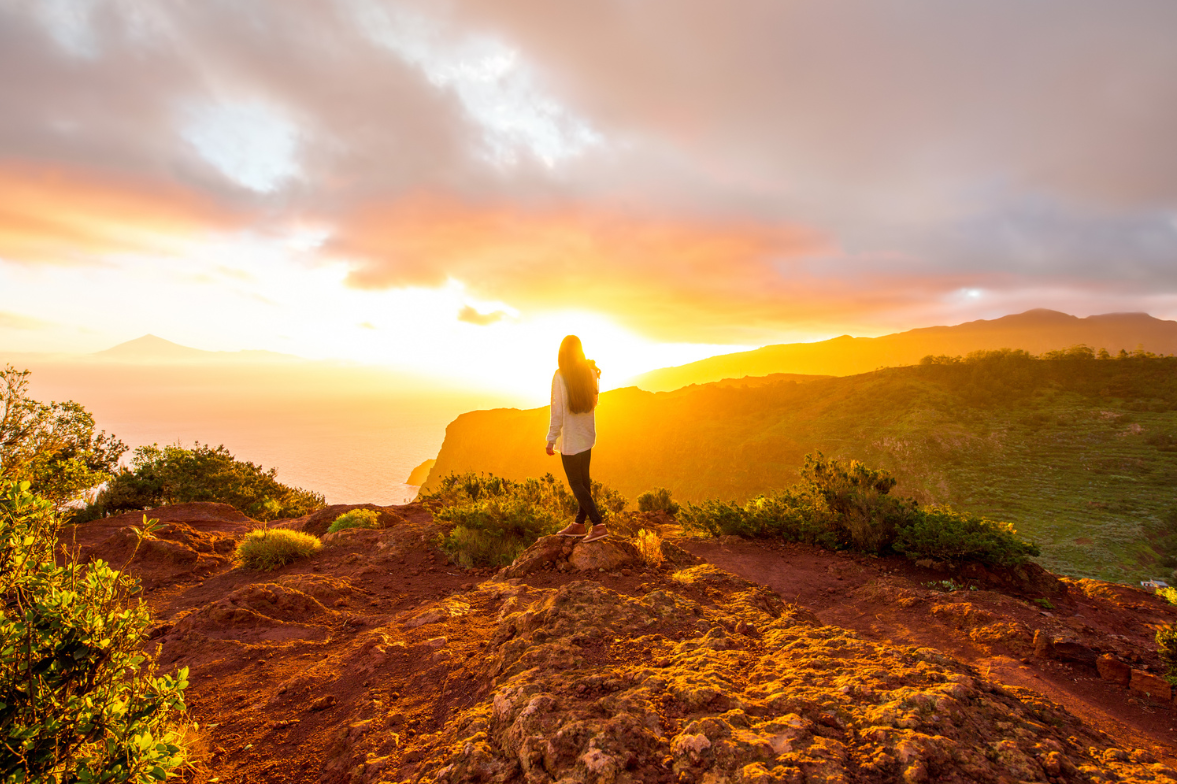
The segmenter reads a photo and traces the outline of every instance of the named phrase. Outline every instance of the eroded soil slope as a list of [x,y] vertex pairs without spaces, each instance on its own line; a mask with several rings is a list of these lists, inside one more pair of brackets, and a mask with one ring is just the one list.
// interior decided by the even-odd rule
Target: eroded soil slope
[[[134,549],[133,516],[103,520],[63,534],[84,557],[101,557],[141,575],[157,622],[151,634],[165,665],[191,667],[189,697],[201,758],[190,779],[226,782],[472,782],[1147,781],[1176,782],[1172,703],[1142,689],[1159,670],[1150,628],[1177,620],[1177,612],[1143,592],[1104,583],[1059,581],[1044,573],[945,572],[946,567],[736,541],[677,540],[667,520],[643,519],[644,528],[666,527],[663,565],[645,566],[631,545],[618,541],[582,545],[550,536],[502,573],[468,572],[446,563],[431,543],[440,529],[421,505],[380,508],[386,529],[327,535],[322,553],[272,573],[252,572],[232,563],[232,546],[254,523],[220,504],[188,504],[149,512],[167,525],[157,538]],[[347,506],[279,525],[316,531]]]

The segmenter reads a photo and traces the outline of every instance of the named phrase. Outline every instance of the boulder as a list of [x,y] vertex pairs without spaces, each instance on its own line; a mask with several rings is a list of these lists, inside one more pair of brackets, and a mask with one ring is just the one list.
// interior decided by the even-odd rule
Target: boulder
[[564,537],[556,535],[550,535],[539,539],[516,558],[511,565],[500,571],[499,576],[504,579],[517,578],[532,574],[541,570],[547,565],[567,560],[577,540],[571,537]]
[[640,562],[640,555],[636,547],[626,540],[609,538],[589,543],[577,542],[567,560],[578,571],[600,570],[612,571],[624,565]]
[[1041,658],[1048,659],[1053,658],[1054,654],[1054,650],[1051,637],[1042,630],[1034,630],[1033,645],[1035,654]]
[[1098,655],[1093,649],[1076,639],[1057,637],[1052,640],[1052,645],[1055,657],[1059,660],[1089,667],[1096,667]]
[[1133,669],[1131,673],[1129,688],[1133,691],[1149,696],[1157,700],[1167,702],[1172,699],[1172,687],[1166,680],[1153,674]]
[[1110,654],[1104,654],[1097,659],[1096,665],[1101,678],[1115,683],[1121,686],[1128,686],[1131,680],[1132,671],[1130,666]]

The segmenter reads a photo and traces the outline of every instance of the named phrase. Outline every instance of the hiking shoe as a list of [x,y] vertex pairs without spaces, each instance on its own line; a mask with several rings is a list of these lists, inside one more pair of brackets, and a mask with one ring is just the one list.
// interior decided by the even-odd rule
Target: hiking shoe
[[583,537],[582,542],[587,543],[597,541],[605,538],[609,536],[609,532],[604,524],[598,524],[593,526],[592,530],[587,535]]
[[557,533],[558,536],[573,537],[581,537],[585,535],[584,525],[579,523],[573,522]]

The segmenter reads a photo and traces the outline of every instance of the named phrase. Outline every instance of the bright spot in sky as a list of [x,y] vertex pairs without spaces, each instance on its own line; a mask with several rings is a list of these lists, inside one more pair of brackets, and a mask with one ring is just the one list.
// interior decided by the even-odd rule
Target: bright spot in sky
[[499,165],[515,165],[521,150],[526,150],[549,167],[603,141],[586,122],[572,115],[568,109],[543,92],[526,63],[521,60],[517,51],[487,36],[465,35],[456,39],[444,36],[441,23],[400,7],[378,5],[370,0],[352,0],[351,7],[362,30],[374,41],[423,72],[433,85],[454,91],[470,118],[483,128],[486,158]]
[[272,192],[300,173],[295,158],[297,147],[297,127],[277,111],[261,103],[225,103],[192,107],[186,113],[183,136],[205,160],[228,178],[249,189],[264,193]]
[[327,229],[301,228],[290,233],[287,237],[285,243],[287,248],[293,251],[301,253],[308,253],[319,249],[330,236],[331,232]]
[[979,300],[983,295],[983,291],[979,289],[971,288],[962,290],[963,295],[966,300],[973,301]]

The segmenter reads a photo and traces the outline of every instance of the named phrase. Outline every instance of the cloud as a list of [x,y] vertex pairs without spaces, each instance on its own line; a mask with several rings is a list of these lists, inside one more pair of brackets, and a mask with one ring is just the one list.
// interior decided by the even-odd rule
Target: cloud
[[[234,3],[163,4],[137,0],[0,3],[0,106],[20,108],[0,116],[0,258],[28,265],[108,263],[113,254],[169,251],[193,236],[235,230],[282,246],[290,276],[306,274],[311,259],[349,261],[348,286],[374,290],[462,281],[476,302],[508,303],[525,311],[594,308],[654,337],[749,343],[793,330],[870,331],[961,311],[1022,303],[1029,292],[1092,308],[1146,309],[1176,296],[1177,134],[1177,4],[1138,0],[1112,7],[1101,0],[995,0],[963,6],[935,0],[849,0],[839,3],[751,1],[730,7],[701,0],[608,0],[584,5],[528,0],[454,0],[430,4],[360,0],[244,0]],[[316,227],[296,244],[287,228]],[[963,290],[984,291],[983,297],[960,301]]]
[[462,307],[458,314],[458,320],[480,326],[487,326],[498,322],[509,316],[505,311],[497,310],[487,313],[481,313],[471,306],[467,305]]
[[174,186],[101,172],[11,164],[0,165],[0,258],[17,263],[48,264],[94,264],[107,254],[131,252],[169,253],[201,234],[238,228],[247,220],[205,197]]
[[510,205],[486,206],[420,197],[383,207],[365,208],[339,224],[324,251],[352,262],[348,283],[356,288],[383,289],[415,285],[440,286],[450,279],[461,281],[476,295],[529,310],[589,309],[603,312],[644,331],[681,338],[685,322],[694,322],[689,331],[699,335],[711,327],[725,331],[734,314],[779,309],[788,296],[790,272],[801,262],[838,252],[829,239],[806,227],[734,222],[689,222],[574,209],[522,210]]
[[936,208],[935,198],[957,199],[975,185],[1005,179],[1022,188],[1120,206],[1177,201],[1177,160],[1166,152],[1177,131],[1177,49],[1170,45],[1177,7],[1165,2],[1131,2],[1112,9],[1099,0],[1000,0],[964,6],[927,0],[854,0],[836,3],[784,3],[758,0],[733,8],[698,0],[612,0],[573,7],[536,0],[455,0],[465,24],[492,30],[544,65],[546,79],[570,105],[592,119],[607,137],[655,138],[682,151],[685,159],[776,194],[844,204],[841,208],[886,212]]

